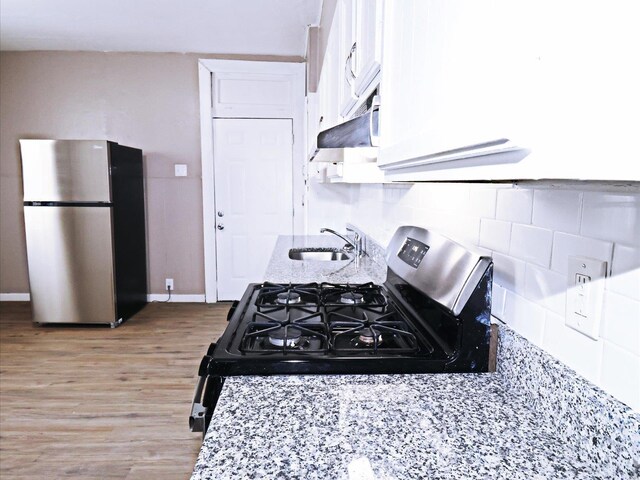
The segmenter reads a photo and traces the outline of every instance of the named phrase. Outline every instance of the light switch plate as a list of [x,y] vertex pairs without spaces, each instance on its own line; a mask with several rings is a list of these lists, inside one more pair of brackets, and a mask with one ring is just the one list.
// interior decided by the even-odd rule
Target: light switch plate
[[608,262],[586,257],[570,256],[568,262],[568,271],[565,321],[566,325],[594,339],[599,339],[600,331],[603,307],[604,287],[607,266]]
[[174,167],[175,176],[178,177],[183,176],[187,176],[187,165],[185,164],[175,164]]

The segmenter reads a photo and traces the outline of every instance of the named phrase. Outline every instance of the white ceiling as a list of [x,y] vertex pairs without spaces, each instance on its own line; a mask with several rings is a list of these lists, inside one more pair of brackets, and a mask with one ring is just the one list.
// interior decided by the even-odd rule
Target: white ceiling
[[6,50],[134,51],[139,52],[187,52],[233,54],[304,56],[306,44],[306,25],[319,23],[322,0],[0,0],[0,49]]

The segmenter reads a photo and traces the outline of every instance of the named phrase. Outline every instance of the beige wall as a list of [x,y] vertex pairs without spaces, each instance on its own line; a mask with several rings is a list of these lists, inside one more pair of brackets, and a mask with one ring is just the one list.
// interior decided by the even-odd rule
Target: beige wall
[[[165,277],[174,278],[176,294],[204,294],[204,282],[198,80],[197,58],[231,58],[251,60],[301,61],[301,58],[228,56],[180,54],[107,53],[81,52],[1,52],[0,61],[0,293],[25,293],[29,291],[25,248],[18,138],[106,139],[143,149],[145,165],[147,209],[148,266],[151,293],[163,293]],[[177,163],[188,164],[188,177],[174,177],[173,165]]]

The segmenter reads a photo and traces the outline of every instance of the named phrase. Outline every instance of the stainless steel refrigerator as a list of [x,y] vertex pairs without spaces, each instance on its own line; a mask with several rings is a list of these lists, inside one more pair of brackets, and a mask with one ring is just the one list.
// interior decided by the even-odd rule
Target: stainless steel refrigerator
[[37,324],[57,323],[108,324],[114,328],[145,305],[147,293],[145,219],[142,156],[141,150],[106,141],[68,140],[20,140],[24,194],[24,213],[30,289],[33,319]]

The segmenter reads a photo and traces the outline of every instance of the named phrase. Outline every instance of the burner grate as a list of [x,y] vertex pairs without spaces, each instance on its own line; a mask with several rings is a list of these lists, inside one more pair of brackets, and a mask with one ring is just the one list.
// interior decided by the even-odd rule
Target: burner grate
[[311,283],[302,285],[265,283],[259,291],[255,303],[258,312],[268,313],[284,309],[297,309],[309,313],[314,313],[320,311],[320,298],[319,287],[317,283]]
[[[286,309],[283,318],[261,312],[255,312],[252,321],[245,328],[240,346],[240,351],[256,353],[273,353],[273,351],[303,353],[326,353],[329,348],[329,339],[327,327],[320,312],[314,312],[307,315],[299,316],[300,311],[296,312]],[[280,309],[277,313],[284,311]]]
[[330,312],[328,316],[329,332],[332,351],[336,353],[363,353],[367,352],[376,353],[380,352],[389,353],[410,353],[418,351],[418,341],[406,322],[398,319],[396,312],[390,312],[371,320],[364,311],[361,318],[338,312]]
[[388,305],[387,300],[380,287],[370,282],[371,283],[353,285],[349,284],[340,284],[322,283],[320,287],[320,295],[322,303],[327,312],[336,312],[345,309],[349,309],[353,312],[358,311],[366,311],[378,313],[385,313]]
[[369,355],[390,356],[419,352],[424,341],[402,315],[390,302],[383,288],[372,283],[358,284],[335,284],[326,282],[321,284],[277,284],[265,283],[258,286],[239,337],[238,348],[240,352],[260,355],[289,353],[339,356],[357,353]]

